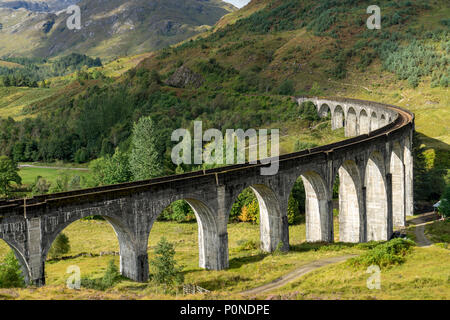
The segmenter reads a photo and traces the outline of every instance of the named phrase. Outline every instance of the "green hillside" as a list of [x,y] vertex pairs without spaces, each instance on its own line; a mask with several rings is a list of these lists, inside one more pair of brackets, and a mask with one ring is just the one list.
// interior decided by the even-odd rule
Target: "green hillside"
[[[24,88],[23,97],[33,97],[33,103],[18,103],[11,91],[1,94],[0,110],[18,119],[31,117],[25,121],[2,121],[0,129],[11,133],[0,136],[0,144],[4,153],[15,156],[18,161],[50,161],[54,159],[69,161],[85,161],[113,153],[116,147],[128,151],[132,124],[143,115],[152,116],[162,137],[160,151],[167,160],[165,174],[175,173],[175,168],[170,162],[170,134],[174,129],[191,126],[193,120],[204,120],[205,126],[220,128],[278,127],[283,129],[282,152],[292,152],[298,140],[319,144],[341,139],[320,126],[316,136],[307,133],[312,123],[298,118],[299,109],[288,96],[306,94],[360,98],[399,105],[417,113],[416,125],[424,157],[424,166],[433,172],[435,190],[424,198],[434,197],[442,191],[449,165],[450,115],[448,88],[450,47],[448,15],[450,9],[447,1],[381,1],[382,30],[369,30],[366,26],[368,1],[305,1],[291,0],[287,1],[253,1],[242,10],[224,17],[213,30],[178,45],[163,49],[139,60],[121,59],[106,66],[82,70],[71,75],[52,79],[48,90],[30,92]],[[193,75],[198,81],[180,85],[187,75]],[[140,65],[125,72],[113,72],[115,68],[127,70],[135,63]]]
[[[153,148],[162,161],[162,175],[207,168],[206,166],[174,165],[170,157],[172,148],[171,133],[178,128],[192,129],[193,121],[202,120],[204,129],[280,128],[282,154],[344,139],[343,129],[332,131],[329,119],[319,119],[312,105],[298,105],[291,97],[298,95],[334,96],[356,98],[394,104],[413,111],[416,115],[417,134],[414,138],[415,204],[434,204],[440,196],[445,185],[450,183],[450,105],[448,87],[450,72],[450,3],[443,0],[381,0],[382,30],[369,30],[366,26],[368,0],[252,0],[245,8],[226,15],[201,34],[185,32],[181,44],[176,36],[156,47],[163,49],[134,55],[149,49],[138,47],[130,37],[118,46],[119,36],[110,36],[92,46],[89,41],[81,43],[82,53],[90,57],[105,56],[113,60],[89,67],[85,61],[60,74],[51,66],[72,49],[60,47],[57,56],[31,67],[6,57],[0,66],[19,74],[34,67],[42,67],[48,77],[37,79],[44,84],[36,88],[0,83],[0,152],[19,162],[29,163],[42,168],[25,167],[19,172],[26,186],[16,189],[19,196],[69,190],[118,182],[117,177],[131,179],[127,169],[132,143],[133,125],[144,116],[150,116],[154,123],[152,128]],[[448,221],[430,221],[425,227],[426,234],[435,244],[429,247],[415,247],[398,258],[382,243],[347,244],[339,242],[339,209],[333,209],[335,243],[306,243],[305,192],[300,179],[291,191],[288,212],[290,252],[267,254],[259,249],[258,201],[250,189],[243,190],[231,209],[228,230],[230,269],[218,271],[201,270],[198,266],[198,231],[193,212],[186,203],[176,201],[162,211],[151,232],[148,249],[149,259],[153,258],[156,244],[164,235],[175,245],[177,263],[184,265],[185,283],[200,285],[211,293],[182,296],[167,292],[153,281],[138,283],[125,279],[104,291],[90,289],[68,290],[65,286],[68,266],[79,265],[85,277],[102,278],[109,259],[119,263],[119,247],[114,231],[106,221],[91,219],[77,221],[64,230],[70,241],[71,248],[63,258],[45,262],[47,286],[40,288],[0,289],[0,299],[279,299],[449,299]],[[269,283],[321,258],[339,257],[345,254],[362,255],[394,262],[383,268],[381,290],[368,289],[366,266],[357,267],[344,263],[324,267],[273,291],[249,297],[240,292]],[[422,217],[408,217],[406,232],[408,238],[414,239],[423,225]],[[39,48],[32,37],[29,45],[22,53],[29,58],[36,52],[46,55],[48,43]],[[0,240],[0,259],[4,257],[10,248]],[[59,39],[56,28],[43,40]],[[23,47],[24,38],[20,38],[9,49]],[[106,182],[96,178],[110,174],[114,178]],[[90,170],[71,170],[79,166]],[[112,59],[116,52],[123,57]],[[339,202],[334,191],[333,202]],[[219,1],[200,1],[215,4]]]

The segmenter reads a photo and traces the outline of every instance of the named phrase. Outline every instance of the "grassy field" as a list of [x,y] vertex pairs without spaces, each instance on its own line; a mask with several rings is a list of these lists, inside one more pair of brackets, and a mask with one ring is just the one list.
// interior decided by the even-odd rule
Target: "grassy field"
[[283,299],[365,299],[372,300],[387,299],[391,300],[402,299],[450,299],[450,269],[444,266],[450,265],[450,256],[448,250],[439,247],[423,248],[416,247],[403,265],[397,266],[381,272],[381,290],[367,288],[367,280],[371,274],[366,274],[366,269],[354,269],[344,263],[322,268],[304,276],[301,280],[292,283],[266,296],[279,297]]
[[89,176],[89,171],[76,170],[66,169],[40,168],[26,167],[20,168],[19,174],[22,179],[22,184],[28,186],[35,182],[36,177],[40,176],[44,178],[52,184],[56,182],[57,178],[62,176],[62,175],[66,174],[70,177],[77,175],[81,177],[85,177]]
[[[438,244],[430,247],[415,247],[404,264],[386,269],[381,271],[381,290],[368,289],[367,284],[368,275],[365,268],[357,269],[351,267],[345,263],[338,264],[316,270],[304,276],[301,280],[295,281],[269,294],[257,298],[286,299],[365,299],[372,300],[387,299],[391,300],[402,299],[450,299],[450,257],[448,244],[450,232],[450,224],[448,219],[444,221],[434,221],[426,225],[425,235],[433,242]],[[410,225],[407,231],[408,237],[414,239],[415,225]]]
[[[249,240],[259,244],[259,226],[246,223],[230,224],[228,229],[229,239],[230,269],[222,271],[206,271],[198,267],[197,223],[156,222],[150,234],[148,252],[151,260],[154,247],[163,235],[175,245],[177,261],[184,266],[186,283],[193,283],[209,290],[218,298],[237,294],[242,291],[271,281],[286,273],[291,271],[304,264],[316,259],[341,255],[348,253],[357,253],[361,251],[350,246],[332,245],[327,246],[322,250],[319,245],[305,244],[305,224],[290,227],[290,241],[292,248],[288,254],[264,254],[259,249],[243,250],[242,245]],[[83,275],[100,276],[104,271],[108,261],[113,257],[105,255],[92,257],[84,256],[78,258],[46,263],[46,277],[48,288],[37,289],[12,290],[22,298],[53,298],[64,299],[75,293],[68,291],[69,296],[60,293],[67,291],[63,289],[67,276],[66,271],[68,266],[73,265],[79,266]],[[113,230],[106,221],[91,220],[75,222],[63,231],[70,238],[71,250],[67,255],[71,256],[84,252],[95,254],[103,252],[119,252],[118,242]],[[161,297],[161,291],[151,283],[140,284],[130,281],[124,281],[106,292],[112,299],[117,292],[129,298],[156,298]],[[0,241],[0,260],[9,249],[4,242]],[[75,294],[80,298],[92,291],[83,289]],[[119,257],[114,255],[115,262],[119,264]],[[0,290],[0,297],[5,294],[5,290]],[[106,293],[96,292],[95,295],[102,295]],[[54,290],[58,291],[58,295],[53,295]]]
[[[246,223],[232,224],[228,225],[230,269],[221,271],[206,271],[198,267],[197,223],[156,222],[151,232],[148,249],[149,259],[153,257],[153,250],[157,242],[164,236],[175,245],[177,262],[184,266],[185,283],[195,284],[212,292],[205,294],[199,294],[188,296],[165,294],[161,288],[152,283],[137,283],[126,280],[105,291],[87,290],[89,289],[71,290],[64,287],[67,276],[66,271],[69,266],[76,265],[80,267],[82,276],[87,275],[99,278],[103,273],[109,260],[113,259],[119,265],[119,257],[110,253],[119,251],[118,241],[111,226],[105,221],[92,220],[75,222],[63,231],[70,238],[71,250],[67,255],[72,256],[81,253],[90,253],[97,256],[83,256],[71,259],[46,262],[46,276],[47,286],[40,288],[12,289],[0,289],[0,299],[166,299],[183,298],[202,299],[239,299],[241,291],[263,285],[309,262],[328,257],[340,256],[346,254],[360,254],[365,252],[354,245],[337,243],[326,245],[305,243],[305,224],[290,226],[290,237],[291,251],[285,254],[265,254],[256,249],[243,250],[243,244],[248,241],[259,242],[259,226]],[[381,271],[381,290],[368,290],[365,284],[369,276],[364,269],[355,269],[343,263],[321,268],[282,288],[256,298],[309,299],[448,299],[450,295],[450,270],[444,267],[450,264],[449,249],[433,246],[429,248],[414,248],[404,264]],[[0,259],[4,256],[9,249],[4,242],[0,241]],[[103,251],[109,254],[100,256]],[[334,226],[337,228],[337,218]]]
[[446,219],[445,221],[436,221],[425,226],[425,234],[429,239],[431,242],[436,243],[446,243],[446,244],[450,243],[450,220]]

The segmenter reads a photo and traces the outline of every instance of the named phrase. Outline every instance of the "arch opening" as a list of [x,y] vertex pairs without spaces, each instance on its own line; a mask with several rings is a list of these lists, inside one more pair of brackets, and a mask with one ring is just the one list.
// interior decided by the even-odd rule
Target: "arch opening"
[[259,248],[265,252],[272,252],[278,249],[285,251],[289,250],[289,235],[287,220],[282,214],[278,197],[270,187],[262,184],[253,184],[242,191],[236,199],[231,210],[230,220],[245,222],[250,222],[255,225],[259,225]]
[[397,143],[395,143],[391,156],[390,169],[392,177],[392,207],[393,223],[394,227],[404,227],[406,224],[405,199],[405,168],[403,164],[402,150],[401,146]]
[[356,112],[353,107],[350,107],[347,112],[346,121],[345,132],[345,136],[348,137],[352,137],[357,135],[357,128],[358,122],[356,114]]
[[365,179],[366,193],[366,206],[367,228],[367,240],[370,241],[374,240],[375,241],[388,240],[390,236],[388,229],[388,211],[387,196],[385,176],[385,171],[382,155],[376,152],[369,157],[366,167]]
[[333,115],[332,124],[333,124],[332,129],[337,129],[341,128],[345,126],[345,117],[343,108],[339,105],[338,104],[335,108]]
[[380,127],[378,118],[376,113],[374,112],[372,112],[370,122],[370,131],[374,131],[378,129]]
[[338,192],[339,202],[338,206],[339,210],[339,241],[342,242],[355,243],[364,241],[364,218],[362,212],[362,189],[359,171],[355,162],[353,161],[347,160],[339,167],[337,175],[339,179]]
[[[174,244],[176,248],[179,247],[180,254],[184,259],[190,263],[197,260],[198,267],[210,270],[219,270],[227,267],[221,259],[219,249],[219,241],[217,225],[212,211],[203,201],[193,198],[188,197],[174,201],[170,204],[151,222],[149,236],[149,245],[150,251],[148,254],[151,260],[153,255],[152,249],[162,237],[166,237],[169,242],[177,239]],[[190,236],[196,232],[197,236]]]
[[333,238],[332,215],[330,195],[328,193],[324,179],[317,173],[313,171],[309,171],[301,175],[301,177],[305,189],[306,237],[306,242],[331,242]]
[[[82,276],[95,277],[102,276],[103,271],[110,260],[114,260],[116,264],[120,265],[120,271],[123,276],[133,279],[133,274],[129,273],[130,258],[130,254],[134,252],[129,237],[115,219],[105,216],[89,216],[73,221],[61,226],[48,237],[48,241],[44,243],[43,254],[43,271],[44,283],[49,284],[63,284],[68,275],[65,273],[69,266],[74,265],[79,266]],[[68,251],[55,250],[54,246],[58,238],[62,233],[68,238],[70,247]]]
[[320,107],[319,111],[318,115],[319,113],[320,118],[323,118],[328,120],[331,119],[331,111],[330,107],[326,104],[322,104]]
[[368,134],[370,131],[370,120],[366,111],[364,109],[360,111],[359,120],[359,134]]

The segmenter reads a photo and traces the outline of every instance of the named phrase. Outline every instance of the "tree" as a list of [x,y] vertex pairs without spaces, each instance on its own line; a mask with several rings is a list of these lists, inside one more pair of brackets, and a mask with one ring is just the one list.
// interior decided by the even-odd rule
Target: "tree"
[[12,188],[11,183],[12,182],[16,183],[17,185],[21,185],[22,180],[18,173],[19,171],[17,164],[6,156],[0,156],[0,194],[2,195],[9,196],[10,192]]
[[446,218],[450,217],[450,184],[448,185],[447,185],[443,194],[441,198],[441,201],[438,209],[442,216]]
[[129,157],[127,153],[121,151],[117,147],[113,156],[106,156],[92,161],[89,167],[91,170],[95,186],[102,185],[108,185],[122,183],[131,181],[133,175],[130,169],[129,161]]
[[184,275],[182,272],[183,267],[178,267],[176,262],[174,258],[175,252],[174,245],[167,241],[166,237],[162,237],[158,243],[155,249],[155,258],[151,262],[151,264],[156,271],[152,274],[153,279],[159,284],[163,284],[169,287],[173,287],[174,285],[184,283]]
[[70,246],[69,239],[64,233],[60,233],[57,237],[52,245],[52,246],[49,251],[49,257],[52,259],[58,258],[67,253],[70,251]]
[[7,253],[4,259],[3,263],[0,264],[0,288],[5,288],[24,287],[24,280],[21,269],[20,265],[15,256],[12,250]]
[[144,180],[160,176],[163,174],[163,153],[160,146],[161,139],[158,134],[151,118],[149,117],[141,117],[137,123],[136,122],[133,129],[132,144],[132,149],[130,157],[130,168],[135,180]]
[[288,204],[288,210],[287,214],[288,218],[288,222],[291,226],[292,225],[298,222],[300,216],[299,205],[298,201],[292,195],[289,197]]
[[47,182],[48,181],[40,176],[37,176],[33,185],[31,187],[33,196],[34,195],[41,195],[45,194],[49,191],[51,184]]

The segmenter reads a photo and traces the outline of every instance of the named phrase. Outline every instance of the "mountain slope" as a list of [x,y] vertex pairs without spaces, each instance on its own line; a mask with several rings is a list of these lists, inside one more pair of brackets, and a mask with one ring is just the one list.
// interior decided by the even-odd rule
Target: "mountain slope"
[[152,51],[183,40],[214,25],[222,16],[237,9],[231,5],[219,0],[150,0],[107,0],[83,0],[77,3],[81,10],[81,30],[69,30],[65,24],[69,16],[66,12],[55,13],[55,9],[64,8],[75,1],[54,0],[49,6],[46,2],[40,2],[40,9],[36,8],[37,4],[29,2],[28,6],[23,5],[7,6],[8,2],[0,6],[0,22],[2,26],[0,33],[0,56],[33,56],[46,57],[76,52],[104,58],[111,58]]
[[[394,2],[385,0],[379,2],[382,12],[382,30],[369,30],[366,26],[368,0],[354,1],[310,0],[254,1],[240,11],[226,16],[211,30],[183,43],[151,54],[135,68],[117,77],[102,77],[107,71],[106,67],[93,69],[72,75],[58,82],[52,80],[51,87],[34,90],[32,103],[13,105],[7,101],[14,101],[14,91],[6,95],[3,106],[7,111],[9,107],[20,117],[39,117],[34,121],[4,124],[16,128],[7,132],[30,132],[0,141],[0,146],[11,155],[17,147],[17,155],[28,161],[30,153],[24,152],[26,145],[37,145],[36,159],[80,159],[75,155],[84,155],[84,161],[106,154],[112,154],[117,146],[127,151],[132,123],[144,115],[151,115],[157,123],[165,144],[162,148],[166,154],[170,153],[170,132],[176,128],[187,127],[196,119],[205,121],[205,126],[217,128],[280,128],[287,141],[282,151],[289,152],[302,143],[325,143],[333,139],[325,139],[308,127],[300,123],[298,106],[288,100],[290,96],[304,94],[358,98],[394,104],[416,112],[416,126],[423,149],[426,170],[433,170],[432,180],[422,180],[429,193],[425,197],[432,198],[441,191],[450,167],[450,96],[447,91],[450,77],[449,2],[436,0],[432,2],[417,0]],[[48,95],[54,93],[54,98],[37,99],[38,92]],[[39,128],[41,133],[36,136],[30,128]],[[118,66],[119,62],[109,65],[110,70]]]

